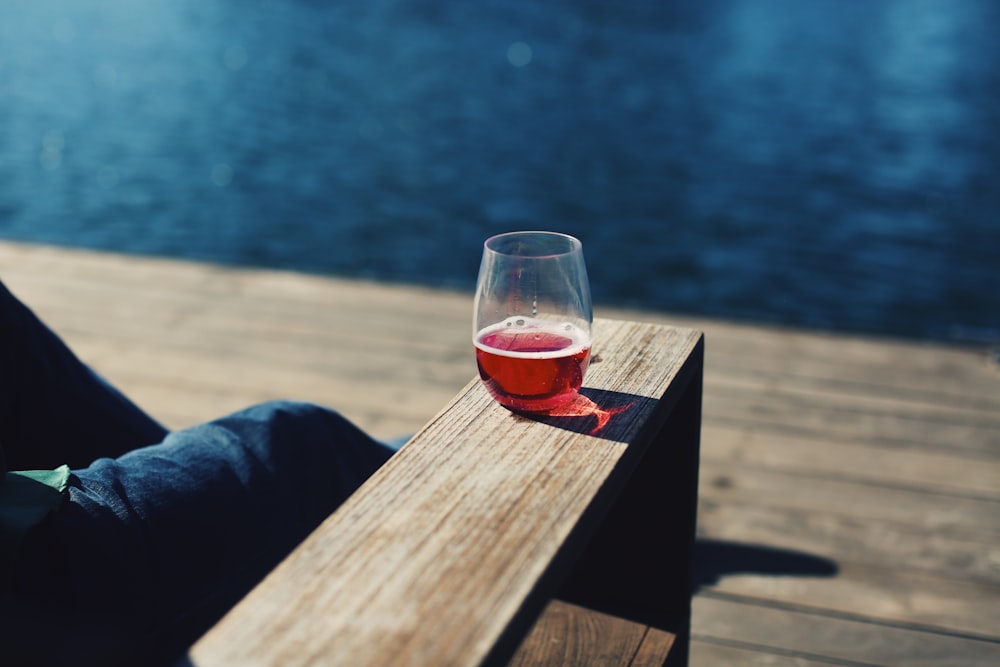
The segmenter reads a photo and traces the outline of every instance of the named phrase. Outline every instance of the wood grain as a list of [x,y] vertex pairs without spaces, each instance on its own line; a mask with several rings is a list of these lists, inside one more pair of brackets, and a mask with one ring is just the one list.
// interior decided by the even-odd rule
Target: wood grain
[[644,625],[614,616],[597,612],[555,599],[549,604],[530,634],[509,663],[510,667],[532,667],[540,665],[551,667],[578,665],[601,667],[628,665],[639,667],[662,665],[669,654],[674,638],[672,634],[650,630]]
[[673,380],[690,377],[702,337],[698,331],[598,319],[593,331],[601,359],[584,382],[586,395],[616,396],[625,407],[600,432],[590,435],[592,416],[535,419],[517,415],[498,406],[475,379],[212,631],[192,648],[191,661],[198,666],[316,664],[335,665],[477,665],[493,655],[495,645],[519,615],[535,616],[527,601],[555,592],[555,579],[546,590],[539,586],[570,539],[595,512],[595,504],[614,477],[624,475],[622,463],[631,446],[672,400]]

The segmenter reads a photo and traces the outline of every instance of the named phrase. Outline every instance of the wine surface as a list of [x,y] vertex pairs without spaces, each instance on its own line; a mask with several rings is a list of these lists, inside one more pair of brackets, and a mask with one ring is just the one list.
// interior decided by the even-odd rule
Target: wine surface
[[533,412],[549,410],[573,398],[581,386],[590,358],[590,338],[583,330],[569,323],[556,323],[528,318],[512,318],[478,333],[475,340],[477,363],[481,379],[488,390],[498,402],[510,409]]

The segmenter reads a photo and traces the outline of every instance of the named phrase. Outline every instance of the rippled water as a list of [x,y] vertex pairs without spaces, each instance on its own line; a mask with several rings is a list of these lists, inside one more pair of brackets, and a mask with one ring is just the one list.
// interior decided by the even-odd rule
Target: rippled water
[[367,2],[150,0],[4,0],[0,51],[0,237],[67,244],[471,289],[485,236],[517,228],[551,228],[583,239],[596,301],[695,314],[931,339],[1000,339],[1000,5],[990,0],[812,0],[730,0],[658,2],[372,0]]

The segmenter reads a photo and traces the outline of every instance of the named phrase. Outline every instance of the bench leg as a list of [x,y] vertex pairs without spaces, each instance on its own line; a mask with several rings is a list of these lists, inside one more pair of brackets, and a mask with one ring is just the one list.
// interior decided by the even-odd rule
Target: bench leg
[[633,620],[674,634],[676,638],[666,665],[687,665],[692,585],[692,560],[696,527],[703,363],[701,351],[689,360],[687,384],[669,413],[652,435],[649,446],[635,465],[634,471],[557,596],[564,600]]

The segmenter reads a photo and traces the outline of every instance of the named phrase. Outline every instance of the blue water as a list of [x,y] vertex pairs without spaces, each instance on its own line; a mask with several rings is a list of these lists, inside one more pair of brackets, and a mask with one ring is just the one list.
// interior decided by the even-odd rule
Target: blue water
[[716,317],[936,340],[1000,340],[1000,2],[992,0],[684,0],[646,2],[381,0],[354,2],[215,0],[3,0],[0,18],[0,237],[470,289],[474,282],[483,238],[517,228],[555,228],[583,239],[596,302]]

